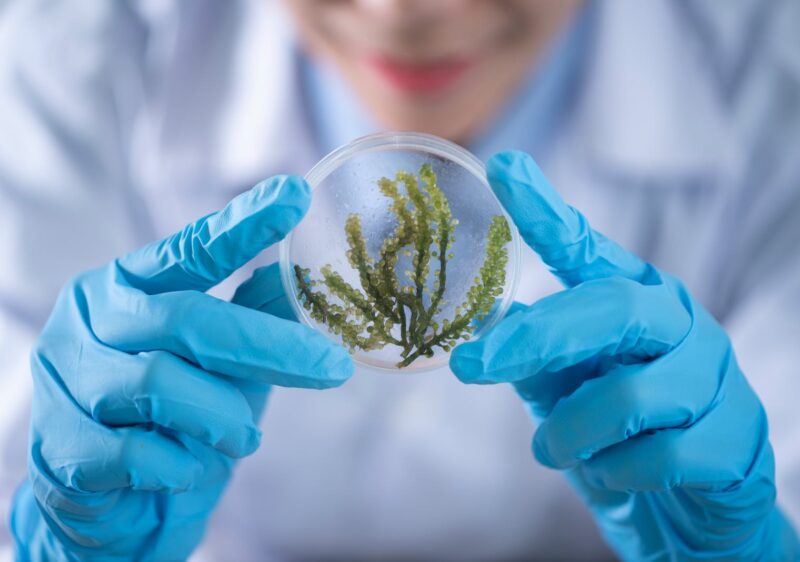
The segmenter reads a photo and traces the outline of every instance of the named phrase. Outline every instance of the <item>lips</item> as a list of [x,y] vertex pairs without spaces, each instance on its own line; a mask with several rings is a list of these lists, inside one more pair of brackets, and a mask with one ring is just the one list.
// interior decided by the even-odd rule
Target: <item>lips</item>
[[455,84],[466,72],[474,62],[468,59],[447,59],[429,63],[411,63],[383,56],[376,56],[368,59],[369,66],[377,73],[380,78],[395,88],[410,93],[435,93],[444,91]]

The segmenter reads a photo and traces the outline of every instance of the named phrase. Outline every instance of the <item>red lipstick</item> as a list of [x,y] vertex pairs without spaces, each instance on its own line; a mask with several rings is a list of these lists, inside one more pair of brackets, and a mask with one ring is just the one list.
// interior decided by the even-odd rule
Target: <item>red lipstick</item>
[[368,59],[368,64],[384,80],[396,88],[411,93],[433,93],[445,90],[454,84],[471,67],[472,61],[465,59],[450,59],[429,63],[410,63],[383,56],[376,56]]

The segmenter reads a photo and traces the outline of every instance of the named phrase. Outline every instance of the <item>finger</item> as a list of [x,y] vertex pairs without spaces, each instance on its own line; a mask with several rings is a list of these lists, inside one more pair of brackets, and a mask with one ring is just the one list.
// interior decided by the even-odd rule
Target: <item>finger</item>
[[506,318],[511,316],[519,312],[527,310],[529,306],[524,304],[517,301],[512,301],[512,302],[504,316]]
[[[597,377],[584,382],[570,392],[563,394],[537,429],[533,445],[534,453],[543,464],[556,468],[567,468],[611,446],[648,431],[679,427],[688,427],[704,416],[720,395],[720,385],[725,381],[720,372],[720,358],[730,356],[730,343],[723,331],[699,327],[697,317],[689,333],[677,347],[655,360],[644,364],[618,365]],[[545,377],[533,377],[534,381]]]
[[296,321],[296,317],[287,298],[281,281],[279,263],[274,263],[268,266],[256,269],[250,279],[241,284],[237,289],[233,297],[232,302],[252,309],[261,311],[283,319]]
[[569,468],[605,449],[648,431],[690,426],[708,411],[717,396],[718,377],[708,376],[717,367],[701,357],[695,356],[696,361],[683,360],[681,351],[676,350],[650,363],[619,366],[596,378],[585,382],[572,393],[562,398],[538,427],[533,442],[534,455],[543,465],[560,469]]
[[31,425],[30,471],[33,486],[46,494],[54,486],[84,492],[103,492],[122,488],[170,493],[180,493],[190,489],[197,483],[203,472],[202,465],[183,445],[155,431],[142,428],[110,429],[92,419],[73,402],[63,396],[64,389],[53,375],[52,366],[46,363],[38,365],[34,364],[34,395]]
[[[273,385],[307,388],[327,388],[339,386],[352,375],[353,365],[347,351],[318,332],[302,325],[217,299],[203,293],[192,291],[175,292],[149,296],[118,283],[102,283],[99,290],[86,293],[83,297],[88,301],[87,312],[94,335],[107,346],[130,353],[161,350],[175,354],[207,371]],[[112,309],[116,311],[114,315],[95,313]]]
[[187,289],[205,291],[220,282],[264,249],[282,239],[301,219],[307,210],[310,202],[310,188],[302,178],[291,176],[276,176],[260,183],[248,191],[236,197],[223,209],[186,226],[182,231],[121,258],[117,262],[120,270],[131,285],[150,294]]
[[[43,354],[36,352],[32,358],[32,371],[34,382],[34,395],[31,417],[31,461],[39,473],[52,476],[61,485],[85,492],[105,491],[122,488],[175,493],[188,490],[197,482],[203,470],[199,461],[181,444],[155,430],[141,427],[109,428],[93,419],[69,396],[55,365]],[[38,428],[47,428],[45,433]]]
[[[252,274],[251,278],[238,287],[232,299],[233,303],[266,313],[287,320],[296,321],[296,317],[286,296],[281,281],[279,263],[274,263],[268,266],[256,269]],[[230,381],[236,385],[248,401],[254,413],[258,415],[262,412],[267,398],[267,393],[263,384],[234,378]]]
[[[536,376],[521,380],[513,383],[518,394],[525,402],[530,414],[537,419],[542,419],[549,414],[553,407],[561,398],[570,394],[586,380],[587,372],[593,372],[597,363],[593,358],[585,362],[554,372],[541,372]],[[504,319],[516,313],[528,310],[530,307],[515,301],[511,305]]]
[[542,299],[527,309],[503,320],[480,339],[462,344],[453,351],[450,360],[451,369],[463,382],[480,383],[515,382],[546,372],[556,372],[595,358],[613,358],[614,362],[634,362],[652,359],[666,353],[679,344],[688,332],[691,324],[690,315],[665,285],[646,286],[620,277],[589,282]]
[[32,449],[32,461],[40,473],[51,474],[61,486],[84,492],[103,492],[126,488],[143,491],[155,491],[169,493],[182,493],[194,487],[203,474],[202,465],[183,445],[156,431],[138,427],[113,429],[107,428],[83,415],[83,421],[76,424],[75,431],[80,433],[69,436],[68,447],[63,442],[53,443],[35,433]]
[[110,426],[123,426],[151,424],[187,435],[233,458],[243,457],[255,451],[259,444],[261,435],[248,402],[240,391],[229,382],[204,371],[169,353],[161,351],[129,354],[110,349],[97,343],[86,343],[85,353],[92,353],[92,361],[85,363],[77,385],[70,378],[65,381],[72,395],[81,407],[100,423]]
[[530,156],[520,151],[507,151],[494,155],[487,164],[487,177],[495,193],[519,230],[526,243],[536,252],[566,286],[571,287],[588,280],[619,276],[638,281],[643,281],[655,272],[652,267],[601,234],[592,229],[583,215],[565,203]]
[[571,394],[586,381],[602,371],[601,362],[594,359],[589,360],[561,370],[552,372],[540,371],[534,376],[512,383],[518,395],[524,400],[531,414],[537,419],[541,420],[548,416],[556,404],[565,397]]
[[724,399],[718,400],[692,426],[647,432],[601,451],[585,462],[585,472],[595,484],[611,490],[632,491],[665,490],[680,486],[708,490],[722,490],[741,483],[753,472],[763,468],[763,460],[771,454],[768,441],[767,419],[763,408],[739,371],[730,370],[726,376]]

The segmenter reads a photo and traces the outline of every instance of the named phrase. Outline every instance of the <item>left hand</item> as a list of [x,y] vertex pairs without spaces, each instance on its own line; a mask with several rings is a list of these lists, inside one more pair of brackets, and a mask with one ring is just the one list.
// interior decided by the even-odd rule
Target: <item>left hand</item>
[[526,307],[521,305],[481,339],[458,346],[450,357],[452,371],[467,383],[512,383],[540,422],[533,441],[534,455],[545,466],[565,470],[595,516],[607,540],[624,559],[785,559],[798,555],[796,535],[775,506],[774,462],[764,409],[739,368],[725,330],[689,294],[680,281],[657,270],[592,229],[582,215],[562,201],[529,155],[508,151],[495,156],[487,166],[490,183],[529,246],[537,252],[568,289]]

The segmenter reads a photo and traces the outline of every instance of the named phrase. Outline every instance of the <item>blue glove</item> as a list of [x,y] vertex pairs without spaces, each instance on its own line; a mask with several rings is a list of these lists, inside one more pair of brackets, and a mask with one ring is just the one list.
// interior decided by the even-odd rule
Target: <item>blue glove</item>
[[29,481],[17,494],[11,522],[19,560],[146,561],[185,561],[201,539],[207,519],[230,476],[234,460],[254,452],[261,438],[257,424],[271,385],[324,389],[342,384],[352,374],[352,363],[346,351],[323,336],[293,321],[250,309],[257,308],[286,317],[285,308],[270,306],[284,301],[274,266],[258,278],[259,292],[250,290],[254,282],[242,286],[231,304],[203,293],[269,246],[282,238],[302,218],[310,202],[309,187],[300,178],[275,176],[234,199],[225,209],[197,221],[173,236],[73,279],[63,290],[34,351],[32,365],[34,381]]
[[528,243],[568,288],[526,307],[521,305],[481,339],[458,346],[451,355],[450,367],[464,383],[512,383],[540,423],[533,439],[533,454],[543,465],[564,470],[594,515],[606,539],[624,560],[792,559],[800,553],[796,535],[775,505],[774,462],[764,409],[739,368],[724,329],[688,293],[680,281],[657,270],[590,228],[584,216],[563,202],[528,155],[508,151],[495,156],[488,164],[489,183]]

